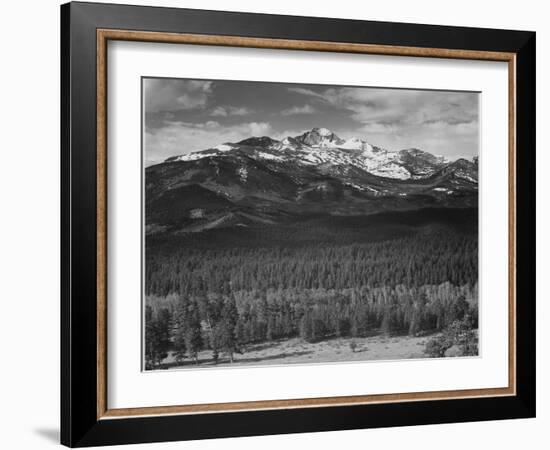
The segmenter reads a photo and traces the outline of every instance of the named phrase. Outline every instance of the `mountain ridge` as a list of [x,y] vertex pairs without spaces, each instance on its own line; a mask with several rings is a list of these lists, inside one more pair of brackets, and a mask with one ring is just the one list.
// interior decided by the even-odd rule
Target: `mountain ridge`
[[452,161],[416,148],[391,151],[375,146],[357,138],[343,140],[327,128],[314,128],[298,136],[277,140],[267,136],[248,138],[235,143],[223,143],[211,148],[169,158],[162,163],[146,168],[145,198],[146,202],[146,223],[150,230],[200,231],[220,227],[279,223],[309,214],[326,214],[336,216],[366,215],[386,211],[400,211],[424,208],[463,208],[477,207],[478,172],[477,157],[471,161],[463,158]]
[[416,179],[430,176],[444,165],[452,162],[441,156],[432,154],[417,148],[413,148],[391,151],[371,144],[365,140],[355,137],[344,140],[328,129],[316,127],[297,136],[288,136],[281,140],[274,139],[268,136],[252,137],[233,143],[228,142],[209,148],[167,158],[164,162],[189,161],[210,157],[226,156],[236,151],[244,151],[249,153],[251,157],[261,160],[286,161],[292,161],[299,164],[317,165],[326,163],[335,164],[351,164],[375,175],[387,178],[400,179]]

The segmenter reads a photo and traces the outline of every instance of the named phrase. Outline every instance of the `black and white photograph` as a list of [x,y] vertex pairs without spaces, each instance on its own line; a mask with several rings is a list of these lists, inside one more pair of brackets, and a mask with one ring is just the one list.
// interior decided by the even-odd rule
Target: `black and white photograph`
[[478,160],[480,145],[479,92],[238,81],[143,77],[142,81],[143,253],[143,370],[160,370],[463,357],[478,357]]

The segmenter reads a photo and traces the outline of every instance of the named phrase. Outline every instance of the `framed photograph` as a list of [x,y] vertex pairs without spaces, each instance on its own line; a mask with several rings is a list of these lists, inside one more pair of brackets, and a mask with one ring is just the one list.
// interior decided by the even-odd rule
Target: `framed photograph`
[[61,441],[70,447],[533,417],[535,413],[535,33],[531,32],[70,2],[61,7],[62,118]]

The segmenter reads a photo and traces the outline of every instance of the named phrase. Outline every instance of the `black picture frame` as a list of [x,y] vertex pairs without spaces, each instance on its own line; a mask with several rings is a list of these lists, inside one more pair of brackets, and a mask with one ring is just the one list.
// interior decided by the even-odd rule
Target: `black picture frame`
[[[535,389],[535,77],[535,32],[272,15],[75,2],[61,6],[61,378],[61,444],[74,447],[307,432],[534,417],[536,408]],[[515,129],[516,159],[516,362],[515,366],[516,394],[510,396],[364,404],[218,413],[147,416],[110,419],[98,418],[97,363],[98,359],[97,306],[97,171],[96,104],[97,100],[96,63],[98,29],[130,30],[349,43],[413,47],[508,52],[516,54],[516,125]]]

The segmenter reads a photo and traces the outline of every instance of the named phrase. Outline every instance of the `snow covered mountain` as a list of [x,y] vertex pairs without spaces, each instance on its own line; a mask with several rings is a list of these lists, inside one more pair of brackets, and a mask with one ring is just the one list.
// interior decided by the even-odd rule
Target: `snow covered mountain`
[[194,231],[229,226],[276,223],[309,214],[326,214],[338,216],[366,215],[382,211],[398,211],[425,208],[477,207],[478,171],[477,158],[452,161],[415,148],[391,151],[373,145],[359,138],[343,139],[326,128],[314,128],[300,135],[279,140],[268,137],[253,137],[234,143],[224,143],[211,148],[169,158],[165,162],[146,168],[146,222],[149,231],[171,229]]
[[253,158],[259,160],[286,162],[294,162],[298,164],[318,166],[323,164],[340,165],[350,165],[361,169],[373,175],[386,178],[402,180],[424,178],[430,176],[449,162],[444,157],[436,156],[418,149],[407,149],[399,151],[391,151],[378,147],[358,138],[342,139],[326,128],[314,128],[298,136],[288,137],[279,141],[266,136],[249,138],[237,143],[225,143],[212,148],[183,155],[169,158],[166,162],[181,161],[191,161],[204,158],[229,156],[235,152],[243,151]]

